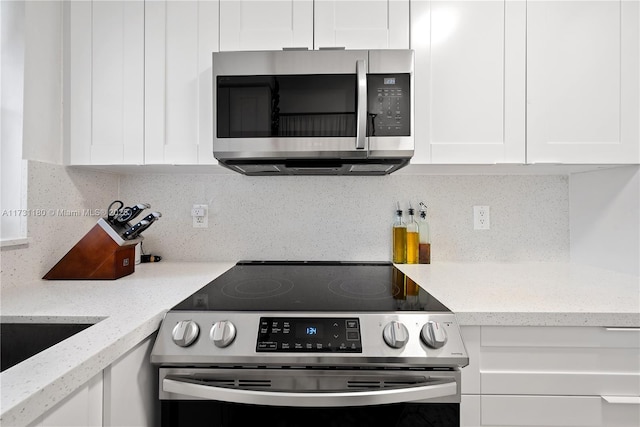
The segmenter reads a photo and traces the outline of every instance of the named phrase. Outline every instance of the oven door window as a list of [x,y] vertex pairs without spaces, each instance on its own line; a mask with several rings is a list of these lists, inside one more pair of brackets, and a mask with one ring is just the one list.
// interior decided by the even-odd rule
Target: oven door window
[[257,425],[261,427],[372,427],[380,426],[413,427],[460,427],[459,403],[409,403],[356,407],[306,408],[250,405],[208,401],[175,401],[162,401],[162,426],[217,427],[248,426]]
[[356,137],[357,81],[355,74],[332,74],[328,75],[231,76],[219,76],[216,83],[217,113],[217,138],[262,138],[285,137]]

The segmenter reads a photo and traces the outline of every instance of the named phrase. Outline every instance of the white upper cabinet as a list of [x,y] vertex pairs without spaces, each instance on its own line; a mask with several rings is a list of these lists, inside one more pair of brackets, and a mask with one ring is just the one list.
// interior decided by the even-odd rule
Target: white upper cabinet
[[201,1],[146,1],[145,6],[144,30],[145,42],[144,58],[145,62],[145,114],[144,118],[145,140],[145,164],[216,164],[212,147],[212,83],[211,54],[218,49],[218,1],[205,0]]
[[411,47],[416,51],[415,78],[416,149],[412,163],[464,164],[469,163],[525,163],[525,67],[526,3],[519,1],[418,1],[411,3]]
[[640,51],[640,5],[638,1],[529,1],[527,14],[527,163],[640,163],[640,77],[639,57]]
[[257,50],[279,50],[285,48],[304,48],[313,49],[313,0],[220,0],[220,51]]
[[320,49],[326,47],[343,47],[347,49],[409,49],[409,0],[315,0],[314,5],[314,49]]
[[100,165],[111,164],[141,164],[144,160],[144,2],[140,0],[122,1],[68,2],[64,9],[67,23],[65,63],[66,67],[65,80],[68,86],[68,104],[66,122],[66,138],[68,146],[67,163]]
[[285,48],[301,48],[314,49],[340,47],[348,49],[383,49],[392,48],[405,49],[409,47],[409,0],[220,0],[220,51],[249,50],[279,50]]

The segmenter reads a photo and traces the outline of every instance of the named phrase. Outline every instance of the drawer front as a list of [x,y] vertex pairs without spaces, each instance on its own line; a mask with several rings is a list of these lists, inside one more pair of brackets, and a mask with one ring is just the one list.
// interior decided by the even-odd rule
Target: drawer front
[[596,373],[574,372],[500,372],[490,371],[481,373],[482,394],[489,394],[571,395],[580,396],[593,396],[610,395],[635,397],[640,396],[640,373]]
[[640,328],[616,328],[594,327],[521,327],[483,326],[481,332],[481,346],[498,347],[508,346],[513,347],[544,347],[605,348],[631,348],[640,349]]
[[569,427],[636,427],[640,424],[640,405],[636,403],[611,403],[600,397],[552,396],[497,396],[481,396],[481,426],[507,426],[554,427],[558,426]]
[[601,395],[640,396],[640,348],[638,344],[639,330],[608,330],[604,328],[518,327],[482,327],[479,367],[482,394],[532,394],[597,396]]

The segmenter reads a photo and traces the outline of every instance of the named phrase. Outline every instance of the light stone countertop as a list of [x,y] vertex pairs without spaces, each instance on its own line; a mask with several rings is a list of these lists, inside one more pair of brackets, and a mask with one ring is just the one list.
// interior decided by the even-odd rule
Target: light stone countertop
[[2,323],[98,323],[62,342],[5,371],[0,374],[0,426],[20,426],[28,424],[47,411],[157,330],[166,311],[233,266],[233,262],[215,263],[176,263],[162,262],[137,265],[133,274],[113,281],[49,281],[39,280],[12,288],[2,290],[0,306]]
[[438,263],[429,265],[415,265],[401,264],[396,266],[455,313],[460,325],[535,326],[590,326],[613,327],[640,327],[640,277],[582,265],[566,263]]
[[[164,262],[137,265],[135,274],[113,281],[36,281],[1,291],[1,322],[52,322],[99,323],[0,374],[0,424],[8,426],[25,425],[37,418],[157,330],[166,311],[233,266],[233,262],[213,263]],[[506,325],[640,327],[640,278],[610,271],[563,263],[439,263],[431,265],[396,265],[406,274],[431,293],[455,313],[461,325]]]

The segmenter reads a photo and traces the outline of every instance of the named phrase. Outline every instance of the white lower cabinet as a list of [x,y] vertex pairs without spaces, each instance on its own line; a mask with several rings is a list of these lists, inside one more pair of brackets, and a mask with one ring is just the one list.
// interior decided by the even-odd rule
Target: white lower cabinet
[[130,426],[145,427],[153,427],[159,425],[159,411],[157,393],[157,374],[150,362],[150,355],[155,337],[155,333],[139,344],[104,370],[104,413],[103,426],[108,427]]
[[125,426],[152,427],[159,425],[159,408],[157,394],[158,387],[156,371],[150,363],[150,356],[155,334],[147,338],[102,371],[47,412],[31,423],[29,427],[121,427]]
[[484,326],[461,328],[472,364],[463,370],[462,426],[468,426],[635,426],[640,425],[640,328],[564,327],[505,327]]
[[56,405],[48,412],[38,418],[29,425],[31,427],[91,427],[102,426],[103,393],[103,372],[96,375],[84,385]]

